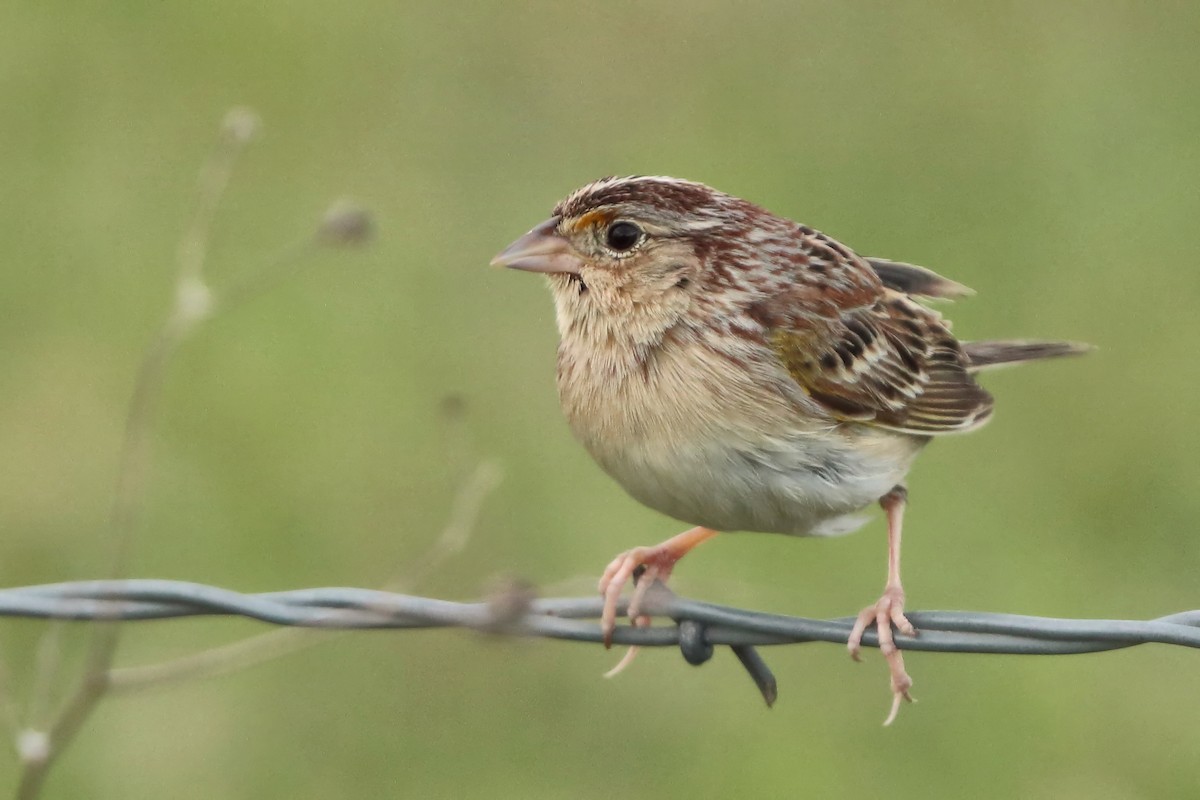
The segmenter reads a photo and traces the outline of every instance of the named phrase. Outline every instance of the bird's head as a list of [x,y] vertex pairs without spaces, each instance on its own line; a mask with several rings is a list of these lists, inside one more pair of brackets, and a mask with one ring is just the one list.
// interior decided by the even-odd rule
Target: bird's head
[[744,203],[704,185],[671,177],[605,178],[582,187],[557,204],[551,216],[505,249],[491,264],[546,274],[557,305],[560,329],[566,335],[571,328],[621,325],[638,339],[654,338],[678,322],[687,312],[709,271],[708,266],[728,227],[737,223]]

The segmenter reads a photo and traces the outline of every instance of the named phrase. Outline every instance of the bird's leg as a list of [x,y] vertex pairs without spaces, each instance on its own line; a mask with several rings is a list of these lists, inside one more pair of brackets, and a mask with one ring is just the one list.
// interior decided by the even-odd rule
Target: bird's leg
[[716,531],[701,527],[696,527],[675,536],[653,547],[638,547],[618,555],[606,568],[599,583],[599,590],[604,598],[601,624],[605,647],[611,647],[611,642],[616,623],[616,611],[621,592],[626,584],[632,579],[637,568],[644,566],[645,570],[638,580],[638,584],[628,610],[629,616],[636,621],[638,617],[638,609],[648,587],[656,580],[666,583],[675,564],[694,547],[716,535]]
[[904,615],[905,596],[900,579],[900,554],[902,521],[908,490],[902,485],[897,485],[878,501],[886,514],[888,533],[888,574],[884,592],[876,603],[863,609],[859,614],[848,638],[847,646],[852,658],[860,660],[861,639],[867,628],[873,625],[877,631],[879,648],[888,662],[893,700],[891,710],[884,724],[889,725],[896,717],[902,700],[912,702],[910,692],[912,681],[905,669],[902,654],[895,644],[892,625],[906,635],[916,635],[916,630]]

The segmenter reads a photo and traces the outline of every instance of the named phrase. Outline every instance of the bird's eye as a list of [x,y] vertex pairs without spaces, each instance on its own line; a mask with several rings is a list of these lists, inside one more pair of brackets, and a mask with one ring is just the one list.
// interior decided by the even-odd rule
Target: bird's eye
[[626,221],[617,221],[606,230],[606,243],[612,250],[620,252],[629,250],[637,244],[642,235],[642,231],[636,224]]

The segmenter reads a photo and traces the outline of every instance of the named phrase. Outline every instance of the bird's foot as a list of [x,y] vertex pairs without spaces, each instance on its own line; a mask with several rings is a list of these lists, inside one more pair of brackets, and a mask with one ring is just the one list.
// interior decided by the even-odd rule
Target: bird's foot
[[893,701],[890,711],[883,724],[890,725],[896,718],[902,701],[914,702],[910,692],[913,682],[905,669],[902,653],[896,645],[892,629],[893,624],[903,635],[916,636],[916,630],[903,613],[905,598],[903,590],[899,585],[887,587],[884,593],[876,603],[863,609],[859,614],[848,638],[847,645],[851,657],[856,661],[860,661],[861,640],[868,627],[873,626],[877,632],[879,649],[888,663]]
[[599,591],[604,596],[601,624],[605,648],[611,647],[619,600],[624,587],[631,581],[635,581],[635,589],[628,607],[628,614],[635,624],[642,626],[649,624],[649,618],[638,613],[648,587],[657,580],[665,584],[682,553],[675,553],[664,544],[653,547],[638,547],[618,555],[606,568],[599,582]]
[[[613,633],[616,626],[616,614],[621,593],[630,580],[635,580],[636,586],[628,608],[628,616],[634,620],[635,625],[644,626],[650,623],[649,617],[638,614],[647,590],[656,581],[666,583],[676,563],[694,547],[713,536],[717,532],[698,526],[652,547],[638,547],[618,555],[606,568],[599,582],[599,590],[604,599],[601,621],[601,626],[605,648],[611,647]],[[622,667],[628,662],[627,658],[618,668]]]
[[[664,549],[665,544],[654,547],[638,547],[617,556],[607,567],[599,583],[599,590],[604,597],[601,624],[605,647],[610,648],[616,623],[616,612],[621,592],[631,579],[636,585],[628,607],[628,614],[636,627],[648,627],[651,622],[649,616],[639,614],[647,589],[656,581],[666,584],[674,565],[683,554],[674,554]],[[632,646],[614,667],[604,674],[604,678],[612,678],[624,671],[636,657],[640,648]]]

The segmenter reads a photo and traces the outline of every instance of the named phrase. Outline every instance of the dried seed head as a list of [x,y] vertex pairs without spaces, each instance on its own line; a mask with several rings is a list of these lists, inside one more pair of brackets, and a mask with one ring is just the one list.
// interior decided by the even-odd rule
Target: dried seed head
[[19,758],[23,764],[29,765],[45,763],[49,759],[51,752],[51,744],[49,735],[45,732],[32,729],[26,729],[19,732],[17,736],[16,743]]
[[255,111],[247,107],[238,106],[231,109],[227,112],[221,126],[221,136],[234,144],[244,144],[249,142],[257,135],[261,128],[261,119]]
[[319,243],[335,246],[360,246],[370,241],[374,233],[374,226],[370,212],[353,201],[346,199],[342,199],[333,203],[322,218],[317,235]]
[[458,421],[466,416],[467,408],[467,403],[465,398],[460,394],[447,394],[442,397],[439,404],[440,410],[443,416],[448,420]]
[[212,292],[204,282],[197,278],[189,278],[181,281],[177,287],[176,294],[176,313],[181,321],[190,324],[204,319],[212,313],[214,305],[214,298]]

